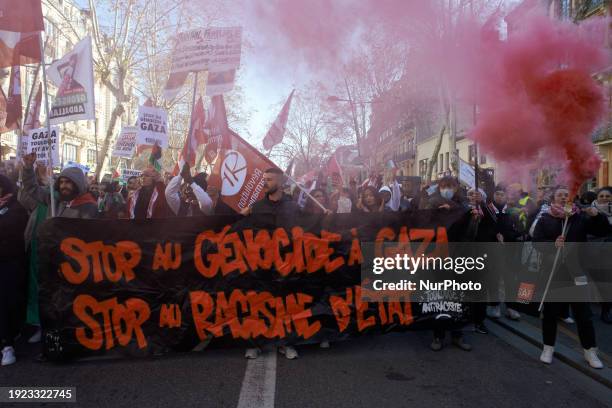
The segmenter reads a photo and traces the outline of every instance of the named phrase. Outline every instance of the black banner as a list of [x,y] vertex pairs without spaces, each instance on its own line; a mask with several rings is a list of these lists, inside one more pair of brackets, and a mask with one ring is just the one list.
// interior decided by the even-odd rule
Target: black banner
[[[48,220],[40,230],[40,300],[42,326],[46,332],[44,343],[45,355],[54,360],[113,353],[136,356],[164,353],[170,350],[188,350],[205,343],[249,345],[258,344],[296,344],[338,340],[363,333],[378,333],[396,330],[431,328],[433,322],[440,324],[440,310],[423,313],[418,303],[397,301],[376,303],[362,301],[360,270],[363,259],[361,244],[367,242],[393,242],[409,236],[412,242],[445,242],[453,239],[453,224],[464,212],[434,210],[400,214],[391,213],[302,217],[298,220],[253,216],[248,217],[222,216],[139,221],[131,220],[81,220],[58,218]],[[466,317],[464,304],[444,314],[446,325],[461,325]]]

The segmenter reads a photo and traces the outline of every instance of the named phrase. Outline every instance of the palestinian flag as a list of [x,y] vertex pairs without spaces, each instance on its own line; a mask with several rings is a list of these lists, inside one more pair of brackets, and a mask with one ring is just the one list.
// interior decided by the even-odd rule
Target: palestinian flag
[[117,170],[118,169],[114,169],[111,177],[111,181],[114,182],[121,182],[122,180],[121,176]]
[[158,172],[161,173],[162,167],[161,163],[162,151],[161,147],[156,143],[152,148],[149,160],[150,165]]

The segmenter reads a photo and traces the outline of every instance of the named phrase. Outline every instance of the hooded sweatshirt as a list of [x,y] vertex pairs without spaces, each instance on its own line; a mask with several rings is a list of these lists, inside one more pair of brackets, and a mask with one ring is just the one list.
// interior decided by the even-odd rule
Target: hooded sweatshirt
[[[62,171],[54,185],[54,197],[56,204],[56,216],[68,218],[84,218],[82,219],[96,218],[97,214],[97,203],[94,197],[88,191],[87,181],[85,175],[81,169],[74,167],[69,167]],[[28,195],[37,202],[49,205],[47,216],[51,215],[50,197],[49,188],[39,186],[35,178],[34,168],[23,168],[23,184],[24,193]],[[58,190],[59,180],[61,177],[67,178],[73,182],[76,187],[76,198],[69,201],[64,201],[60,199]]]

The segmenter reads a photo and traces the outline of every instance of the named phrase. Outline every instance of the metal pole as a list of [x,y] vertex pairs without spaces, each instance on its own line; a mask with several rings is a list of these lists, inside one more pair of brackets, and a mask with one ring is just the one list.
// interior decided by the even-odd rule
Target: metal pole
[[306,190],[299,185],[293,178],[288,175],[285,176],[292,182],[303,192],[319,206],[324,212],[328,211],[329,210],[325,207],[317,200]]
[[[95,169],[99,168],[98,167],[98,158],[99,154],[98,149],[98,140],[97,136],[98,130],[98,126],[97,115],[94,115],[94,133],[95,153]],[[94,176],[96,179],[96,173],[94,170]],[[95,181],[98,182],[97,178]],[[95,105],[94,107],[94,112],[95,110]]]
[[56,213],[55,203],[53,191],[54,187],[53,178],[53,165],[51,147],[51,129],[49,113],[49,100],[47,83],[46,78],[46,74],[44,48],[42,42],[42,32],[39,37],[39,41],[41,52],[41,61],[43,77],[43,88],[45,96],[45,102],[46,124],[47,129],[48,133],[49,150],[49,157],[48,168],[51,173],[50,188],[49,187],[50,195],[51,217],[55,217]]
[[357,145],[358,153],[358,157],[361,157],[360,138],[361,140],[360,134],[356,111],[355,109],[355,105],[351,96],[350,90],[348,84],[348,82],[345,77],[345,84],[349,101],[351,107],[351,111],[353,119],[356,136]]

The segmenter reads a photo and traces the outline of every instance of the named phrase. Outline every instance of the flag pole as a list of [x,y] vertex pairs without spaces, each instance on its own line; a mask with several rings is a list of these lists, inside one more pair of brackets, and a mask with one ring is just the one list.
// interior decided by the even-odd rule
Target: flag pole
[[[538,308],[538,312],[542,311],[544,305],[545,299],[549,290],[558,262],[561,250],[561,247],[558,247],[555,256],[551,272],[547,281],[547,283],[543,292],[541,301]],[[569,215],[566,213],[562,228],[562,232],[561,236],[565,238],[566,232],[566,228],[568,224]]]
[[[193,118],[194,110],[196,102],[197,87],[198,81],[198,71],[195,71],[194,74],[193,92],[190,118],[189,131],[184,145],[191,142],[191,137],[193,130]],[[186,157],[183,157],[184,162],[188,162]],[[179,169],[179,175],[182,170],[182,168]],[[180,165],[180,158],[179,163]],[[184,151],[184,146],[183,149]]]
[[285,176],[298,187],[305,195],[316,203],[324,212],[328,211],[329,210],[325,207],[316,199],[305,189],[296,182],[291,176],[287,175]]
[[46,78],[45,57],[42,39],[42,32],[39,37],[39,41],[41,53],[41,61],[43,81],[42,80],[45,97],[46,126],[48,131],[49,157],[48,168],[51,174],[50,186],[49,188],[51,212],[51,217],[55,217],[56,213],[55,203],[54,199],[53,190],[53,167],[51,147],[51,129],[49,113],[49,100],[47,82]]

